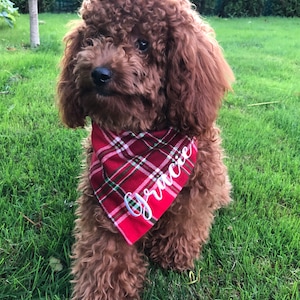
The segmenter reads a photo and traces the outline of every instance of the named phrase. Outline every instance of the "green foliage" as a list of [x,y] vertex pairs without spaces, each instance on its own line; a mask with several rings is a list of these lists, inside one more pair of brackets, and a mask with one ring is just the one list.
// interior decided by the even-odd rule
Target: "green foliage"
[[277,16],[296,17],[294,16],[300,17],[300,1],[298,0],[275,0],[269,1],[271,0],[266,0],[266,2],[271,2],[269,3],[271,11],[270,15],[271,14]]
[[38,2],[39,12],[50,12],[54,10],[56,2],[55,0],[39,0]]
[[28,1],[31,1],[29,0],[14,0],[15,5],[19,8],[19,12],[23,14],[24,13],[28,13]]
[[[56,0],[38,0],[38,9],[39,13],[53,11],[54,8],[56,3]],[[28,1],[31,1],[29,0],[14,0],[14,1],[19,8],[19,11],[22,13],[28,13]]]
[[2,19],[11,27],[13,27],[16,21],[16,17],[19,16],[18,10],[19,9],[14,7],[14,3],[8,0],[0,0],[0,20]]
[[197,9],[201,14],[210,15],[215,15],[215,12],[216,0],[192,0],[192,2],[196,5]]
[[55,11],[60,12],[76,12],[81,5],[82,1],[83,0],[56,0],[56,7]]
[[[74,12],[80,7],[82,0],[38,0],[38,7],[39,13],[48,12],[52,12],[56,11],[63,12],[63,11]],[[15,4],[19,7],[19,11],[22,13],[28,13],[28,0],[14,0]]]
[[263,0],[243,1],[245,0],[218,0],[214,2],[216,3],[215,10],[215,14],[221,17],[241,17],[252,16],[256,17],[261,15],[263,10],[264,5]]
[[224,6],[224,9],[222,13],[224,17],[243,17],[250,16],[255,17],[260,16],[263,10],[263,0],[243,1],[245,0],[236,1],[232,0],[234,1],[227,1],[224,3],[228,4]]
[[263,15],[269,15],[291,17],[300,17],[300,0],[193,0],[197,7],[200,13],[206,15],[216,15],[222,17],[255,17]]

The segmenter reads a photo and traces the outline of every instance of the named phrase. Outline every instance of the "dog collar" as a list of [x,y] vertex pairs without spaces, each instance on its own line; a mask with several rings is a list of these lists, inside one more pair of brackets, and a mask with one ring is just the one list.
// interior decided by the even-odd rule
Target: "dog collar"
[[174,128],[169,128],[165,130],[144,132],[137,134],[130,131],[124,131],[119,134],[99,128],[98,124],[92,123],[92,143],[93,151],[90,167],[90,182],[99,203],[129,244],[133,244],[143,236],[157,221],[169,207],[187,182],[196,162],[197,150],[195,139],[184,135]]

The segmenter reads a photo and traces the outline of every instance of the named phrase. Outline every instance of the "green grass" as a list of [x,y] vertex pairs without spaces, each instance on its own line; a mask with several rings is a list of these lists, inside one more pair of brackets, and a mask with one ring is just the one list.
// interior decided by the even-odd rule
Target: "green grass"
[[[149,300],[239,299],[276,300],[300,299],[300,204],[300,103],[300,60],[299,19],[262,18],[244,19],[226,19],[210,18],[210,22],[216,30],[217,36],[236,75],[235,91],[226,98],[218,122],[222,128],[223,144],[227,154],[226,161],[233,186],[233,203],[218,213],[209,242],[204,248],[202,260],[198,261],[193,274],[196,280],[193,284],[192,274],[167,272],[153,265],[149,271],[149,281],[144,292],[144,299]],[[68,299],[70,295],[69,273],[73,226],[77,179],[80,170],[81,152],[80,141],[85,134],[84,130],[73,131],[64,128],[60,123],[54,101],[59,59],[63,50],[61,39],[67,30],[66,23],[77,16],[62,14],[58,15],[42,14],[39,18],[44,21],[40,26],[41,46],[38,50],[29,50],[29,17],[24,15],[18,18],[15,30],[0,25],[0,54],[1,58],[0,81],[0,286],[0,299]]]

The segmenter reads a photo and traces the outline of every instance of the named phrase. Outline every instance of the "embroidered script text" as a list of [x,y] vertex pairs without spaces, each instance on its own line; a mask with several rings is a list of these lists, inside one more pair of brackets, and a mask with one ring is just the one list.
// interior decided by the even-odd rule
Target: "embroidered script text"
[[192,154],[192,149],[193,143],[192,141],[188,147],[183,147],[180,157],[175,157],[175,162],[170,163],[167,174],[162,174],[157,180],[155,184],[155,188],[151,190],[145,189],[143,191],[143,197],[138,193],[127,192],[124,197],[124,202],[129,212],[132,216],[137,217],[142,216],[146,220],[150,220],[152,217],[152,210],[148,203],[150,196],[153,196],[157,201],[161,201],[163,198],[163,191],[174,184],[174,179],[178,178],[181,174],[182,168],[185,164],[186,160],[190,158]]

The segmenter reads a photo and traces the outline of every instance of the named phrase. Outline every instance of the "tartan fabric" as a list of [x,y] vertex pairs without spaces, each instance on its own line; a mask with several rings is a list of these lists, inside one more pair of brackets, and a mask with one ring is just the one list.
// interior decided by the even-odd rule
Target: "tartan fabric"
[[133,244],[149,230],[168,208],[186,183],[194,167],[197,151],[195,140],[181,134],[174,128],[158,131],[143,132],[138,134],[128,131],[124,131],[117,135],[113,132],[101,129],[93,122],[92,135],[92,145],[94,150],[90,167],[90,180],[94,193],[102,207],[129,244]]

